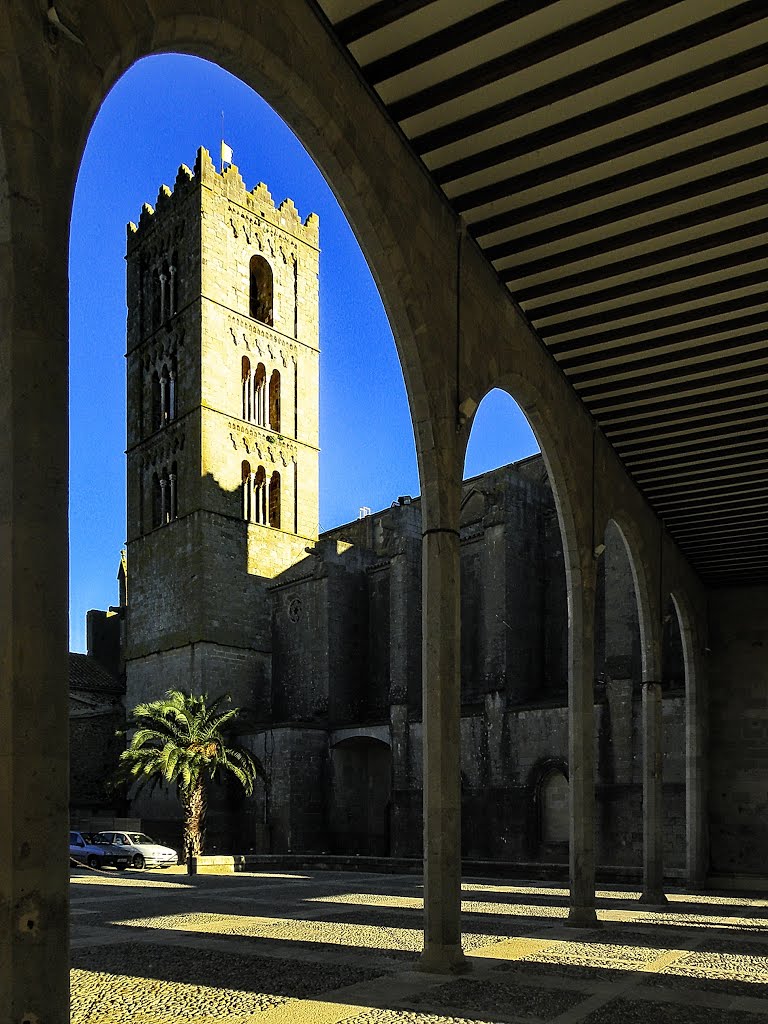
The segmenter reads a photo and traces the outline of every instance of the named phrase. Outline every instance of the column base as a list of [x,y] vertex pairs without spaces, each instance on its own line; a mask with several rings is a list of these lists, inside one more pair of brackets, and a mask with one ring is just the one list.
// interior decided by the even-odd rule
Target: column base
[[597,917],[595,907],[570,906],[568,917],[564,923],[567,927],[580,928],[592,928],[601,927],[601,923]]
[[417,970],[429,973],[456,974],[466,973],[472,970],[472,963],[465,955],[460,945],[434,945],[425,948],[416,964]]
[[645,906],[654,907],[661,909],[665,909],[668,904],[667,897],[663,891],[655,891],[647,890],[642,892],[637,902]]

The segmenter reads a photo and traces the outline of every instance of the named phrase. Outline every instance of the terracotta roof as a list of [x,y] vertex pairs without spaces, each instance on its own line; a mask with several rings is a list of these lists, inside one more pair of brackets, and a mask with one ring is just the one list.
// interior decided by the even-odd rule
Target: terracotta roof
[[69,652],[69,690],[82,690],[90,692],[122,694],[125,690],[125,686],[93,657],[85,654]]

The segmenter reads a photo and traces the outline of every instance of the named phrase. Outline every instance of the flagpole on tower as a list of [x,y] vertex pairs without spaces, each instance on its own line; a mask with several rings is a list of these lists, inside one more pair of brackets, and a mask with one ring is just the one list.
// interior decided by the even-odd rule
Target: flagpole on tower
[[220,173],[223,173],[224,131],[224,113],[222,109],[221,114],[221,122],[220,145]]

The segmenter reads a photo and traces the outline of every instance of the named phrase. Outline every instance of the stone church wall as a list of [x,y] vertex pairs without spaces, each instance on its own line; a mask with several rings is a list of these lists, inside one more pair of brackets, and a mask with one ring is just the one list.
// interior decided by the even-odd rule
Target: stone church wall
[[[733,875],[765,874],[765,851],[768,847],[768,587],[750,587],[737,589],[713,591],[710,596],[709,679],[709,728],[710,818],[711,865],[713,873]],[[719,785],[717,780],[728,780],[728,784]]]

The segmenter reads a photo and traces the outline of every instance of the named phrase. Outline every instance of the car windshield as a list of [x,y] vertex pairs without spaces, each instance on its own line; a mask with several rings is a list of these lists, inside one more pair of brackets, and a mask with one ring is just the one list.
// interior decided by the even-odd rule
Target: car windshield
[[145,834],[139,833],[127,833],[129,841],[135,845],[140,844],[154,844],[154,840],[153,840]]

